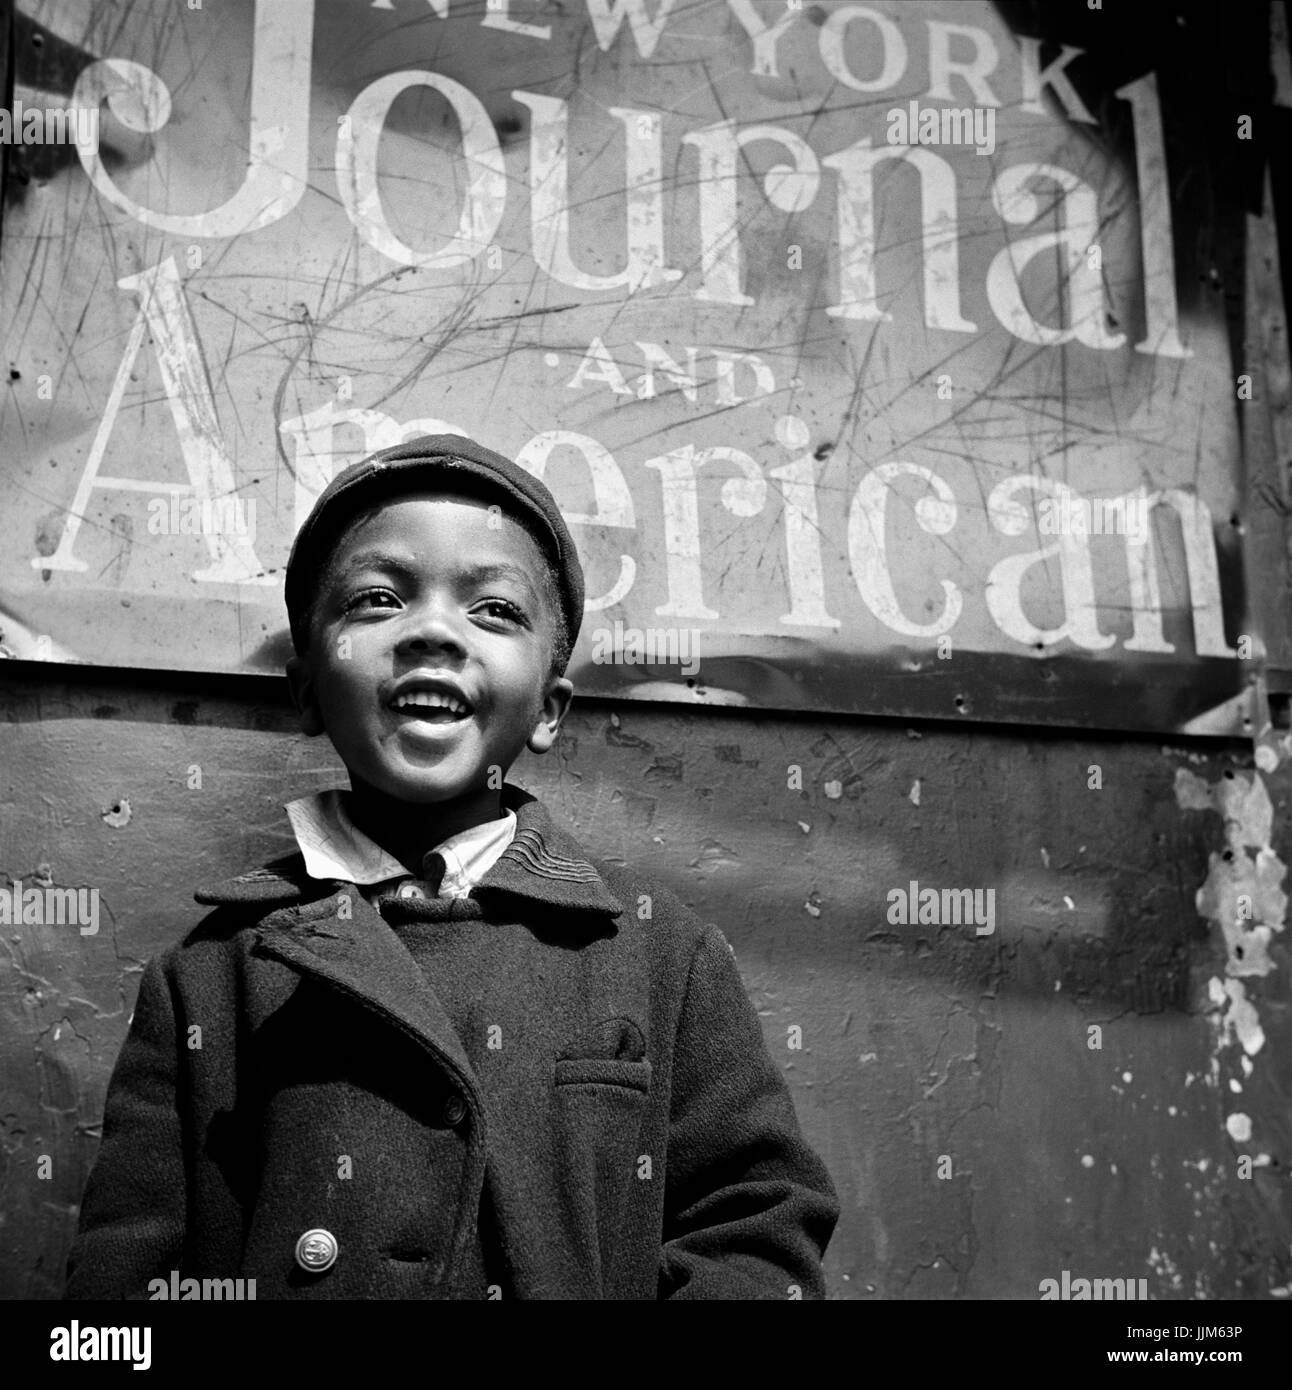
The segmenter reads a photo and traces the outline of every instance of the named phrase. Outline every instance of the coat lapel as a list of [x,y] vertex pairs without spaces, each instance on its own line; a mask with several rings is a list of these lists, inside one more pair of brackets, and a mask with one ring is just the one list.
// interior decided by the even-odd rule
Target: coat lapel
[[337,882],[333,895],[302,906],[284,908],[269,914],[258,927],[258,951],[344,992],[360,1004],[382,1015],[433,1053],[455,1077],[479,1120],[482,1116],[476,1079],[450,1020],[438,998],[393,930],[352,884]]

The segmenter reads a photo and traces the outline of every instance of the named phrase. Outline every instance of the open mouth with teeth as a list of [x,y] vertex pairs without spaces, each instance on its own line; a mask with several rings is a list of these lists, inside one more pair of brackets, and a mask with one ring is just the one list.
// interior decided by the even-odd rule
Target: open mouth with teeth
[[468,718],[471,712],[470,706],[452,696],[436,691],[411,691],[396,697],[389,705],[393,710],[410,718],[430,723],[447,724],[459,722]]

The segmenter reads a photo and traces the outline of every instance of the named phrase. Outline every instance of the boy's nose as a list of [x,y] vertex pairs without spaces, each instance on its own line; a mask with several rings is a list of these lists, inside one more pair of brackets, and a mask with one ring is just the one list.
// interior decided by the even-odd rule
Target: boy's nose
[[422,604],[406,615],[398,646],[402,650],[453,649],[460,653],[465,652],[466,644],[461,629],[461,624],[444,604]]

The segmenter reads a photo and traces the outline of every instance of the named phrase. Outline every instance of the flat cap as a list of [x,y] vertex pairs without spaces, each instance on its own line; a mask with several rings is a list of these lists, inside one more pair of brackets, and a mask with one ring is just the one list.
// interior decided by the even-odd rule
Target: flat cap
[[312,576],[317,572],[342,525],[370,501],[425,486],[453,490],[455,484],[473,493],[472,481],[484,482],[511,504],[509,509],[537,522],[540,536],[550,537],[548,548],[555,570],[572,647],[583,619],[584,577],[575,545],[557,504],[545,484],[509,458],[463,435],[426,435],[381,450],[339,472],[322,491],[296,537],[288,560],[285,581],[285,600],[294,640],[304,615]]

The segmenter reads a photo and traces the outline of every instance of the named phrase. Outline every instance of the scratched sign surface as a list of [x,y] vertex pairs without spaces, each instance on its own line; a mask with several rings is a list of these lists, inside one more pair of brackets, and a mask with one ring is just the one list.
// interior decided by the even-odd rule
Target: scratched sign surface
[[16,17],[13,103],[97,114],[68,124],[68,140],[8,144],[0,271],[9,383],[3,402],[2,645],[16,657],[155,668],[275,673],[288,653],[281,575],[295,529],[332,473],[366,452],[421,432],[465,432],[517,458],[551,486],[574,530],[587,574],[587,615],[570,673],[580,691],[708,703],[1219,732],[1238,730],[1247,673],[1234,375],[1218,295],[1205,292],[1176,188],[1188,178],[1152,66],[1110,78],[1097,52],[1012,30],[992,4],[806,5],[757,0],[574,0],[560,8],[525,0],[291,0],[24,4]]

